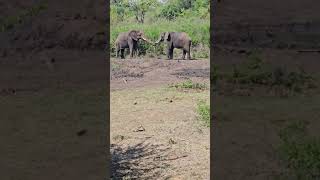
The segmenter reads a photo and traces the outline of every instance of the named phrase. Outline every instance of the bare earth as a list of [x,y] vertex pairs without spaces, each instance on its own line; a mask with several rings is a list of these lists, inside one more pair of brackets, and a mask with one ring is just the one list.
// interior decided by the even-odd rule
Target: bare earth
[[188,61],[149,59],[118,60],[112,59],[111,82],[111,131],[110,135],[112,159],[112,174],[115,179],[121,178],[158,179],[209,179],[210,145],[210,129],[197,119],[196,106],[198,100],[205,100],[209,103],[209,90],[201,91],[192,90],[184,91],[168,88],[168,84],[184,81],[189,78],[196,82],[204,82],[209,85],[209,60],[200,60]]

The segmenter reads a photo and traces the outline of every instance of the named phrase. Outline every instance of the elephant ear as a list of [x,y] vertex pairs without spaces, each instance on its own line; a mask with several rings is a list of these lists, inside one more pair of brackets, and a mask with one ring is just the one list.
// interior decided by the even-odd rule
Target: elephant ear
[[136,31],[130,31],[129,36],[130,37],[134,40],[137,41],[138,40],[137,33]]
[[170,33],[168,32],[166,32],[165,35],[164,39],[168,41],[170,41],[171,37]]

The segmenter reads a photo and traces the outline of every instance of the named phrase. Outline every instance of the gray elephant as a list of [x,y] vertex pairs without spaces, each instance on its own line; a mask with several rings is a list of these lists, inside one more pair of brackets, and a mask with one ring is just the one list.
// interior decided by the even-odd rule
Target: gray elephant
[[190,60],[191,58],[190,53],[191,43],[192,43],[191,39],[186,32],[163,32],[162,34],[161,32],[159,39],[154,43],[156,44],[161,43],[159,42],[166,41],[167,43],[167,55],[168,59],[173,59],[173,52],[174,48],[181,49],[183,50],[183,54],[182,59],[185,59],[185,55],[187,54],[187,59]]
[[134,53],[136,53],[137,55],[138,41],[141,39],[149,43],[153,43],[151,41],[144,37],[144,32],[140,30],[132,30],[128,32],[123,32],[119,34],[115,42],[116,56],[117,57],[119,57],[119,53],[121,50],[121,59],[124,59],[124,50],[127,48],[129,48],[130,52],[130,57],[132,58]]

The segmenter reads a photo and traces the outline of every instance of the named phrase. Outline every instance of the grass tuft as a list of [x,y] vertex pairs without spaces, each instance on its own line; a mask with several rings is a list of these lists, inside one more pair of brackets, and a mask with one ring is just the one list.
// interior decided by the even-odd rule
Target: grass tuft
[[23,23],[27,19],[38,15],[39,13],[48,8],[46,3],[41,3],[31,7],[21,12],[16,15],[5,17],[0,18],[0,32],[4,32],[13,28],[17,25]]
[[191,81],[193,80],[188,79],[187,81],[180,83],[170,85],[168,86],[172,88],[183,89],[197,89],[202,90],[207,89],[207,85],[204,83],[195,83]]
[[207,127],[210,127],[210,106],[204,101],[199,101],[197,105],[197,110],[199,119],[204,122]]
[[292,95],[306,92],[309,90],[317,88],[317,83],[314,77],[310,73],[305,72],[303,68],[299,67],[290,70],[285,67],[279,66],[275,66],[271,64],[264,61],[259,55],[255,53],[249,56],[247,60],[239,64],[233,66],[233,67],[230,71],[222,73],[223,72],[218,71],[218,67],[214,66],[211,72],[211,81],[215,87],[221,84],[227,85],[230,87],[245,89],[250,90],[261,87],[265,89],[268,89],[269,93],[274,92],[287,95],[291,94]]
[[314,137],[307,135],[306,130],[306,126],[305,122],[299,121],[293,123],[289,125],[285,128],[281,130],[279,134],[281,141],[278,151],[284,163],[290,171],[290,179],[305,180],[315,180],[320,178],[320,140]]

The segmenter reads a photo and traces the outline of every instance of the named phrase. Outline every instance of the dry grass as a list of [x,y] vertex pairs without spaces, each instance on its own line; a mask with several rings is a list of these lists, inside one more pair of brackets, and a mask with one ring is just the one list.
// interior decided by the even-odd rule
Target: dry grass
[[[123,157],[121,161],[114,159],[113,166],[121,166],[125,168],[113,172],[114,177],[123,177],[124,175],[134,177],[139,176],[143,179],[158,179],[180,175],[186,179],[206,179],[209,175],[209,129],[201,125],[197,119],[197,102],[200,100],[209,99],[209,91],[193,92],[182,92],[175,89],[165,87],[163,88],[144,88],[115,91],[111,92],[111,144],[115,147],[110,150],[119,157]],[[132,153],[142,155],[137,158],[132,158]],[[139,147],[136,153],[134,152],[136,148],[132,147]],[[123,135],[121,139],[115,138]],[[137,169],[135,165],[140,164]],[[155,159],[157,163],[154,164]]]

